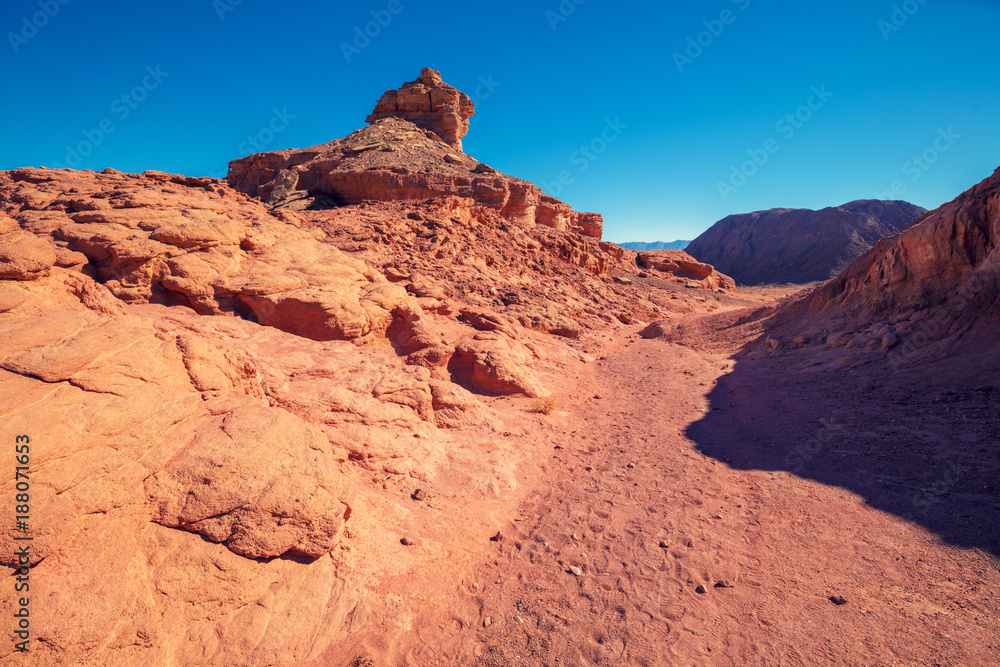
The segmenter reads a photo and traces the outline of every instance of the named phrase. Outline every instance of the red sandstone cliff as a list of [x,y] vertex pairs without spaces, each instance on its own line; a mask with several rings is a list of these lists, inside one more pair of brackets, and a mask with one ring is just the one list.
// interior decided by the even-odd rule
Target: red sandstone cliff
[[372,124],[341,139],[313,147],[261,153],[230,162],[228,181],[233,187],[274,207],[303,210],[373,201],[418,200],[447,195],[471,198],[492,208],[513,223],[528,228],[537,225],[574,232],[600,240],[604,221],[600,214],[575,212],[571,206],[548,195],[534,184],[502,173],[461,152],[460,136],[464,136],[468,118],[458,125],[458,135],[453,126],[458,112],[449,107],[444,111],[426,112],[410,97],[437,96],[452,100],[454,89],[446,86],[424,91],[429,82],[440,81],[440,76],[427,69],[423,78],[402,88],[397,95],[388,92],[368,121]]
[[457,150],[462,151],[462,140],[468,133],[469,119],[474,113],[474,105],[468,96],[442,81],[440,72],[424,67],[419,78],[403,85],[399,90],[387,90],[365,122],[372,124],[382,119],[392,117],[405,119],[424,129],[432,131],[446,143]]

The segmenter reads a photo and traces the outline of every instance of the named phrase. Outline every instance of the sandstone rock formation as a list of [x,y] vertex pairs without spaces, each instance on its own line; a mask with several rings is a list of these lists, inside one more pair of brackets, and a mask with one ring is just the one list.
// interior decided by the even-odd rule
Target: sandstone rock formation
[[144,178],[114,173],[72,178],[79,196],[62,196],[68,184],[64,174],[50,171],[38,185],[26,188],[26,172],[13,172],[12,202],[19,202],[25,189],[44,200],[13,214],[24,228],[2,236],[0,272],[6,277],[25,278],[54,265],[83,267],[124,302],[183,305],[203,315],[234,314],[317,340],[352,340],[386,332],[393,314],[407,296],[403,289],[389,283],[384,276],[328,245],[316,244],[317,231],[303,229],[300,221],[266,215],[205,179],[188,179],[149,172]]
[[700,261],[711,264],[741,284],[805,283],[830,279],[838,274],[854,259],[869,249],[876,242],[901,230],[927,211],[906,202],[855,201],[844,205],[815,211],[804,209],[778,209],[730,216],[720,221],[692,242],[685,250]]
[[222,542],[235,553],[252,558],[269,558],[291,553],[317,558],[333,550],[341,529],[351,512],[343,498],[341,475],[333,458],[321,453],[329,447],[319,431],[288,412],[259,405],[245,405],[203,422],[194,431],[189,442],[162,468],[145,481],[146,494],[155,501],[152,519],[163,526],[180,527],[203,534],[214,542]]
[[817,341],[833,348],[847,348],[857,353],[890,350],[889,359],[898,365],[911,363],[924,356],[952,350],[955,344],[972,345],[981,355],[996,349],[1000,324],[1000,168],[993,175],[940,208],[926,214],[902,232],[875,244],[874,248],[855,260],[841,275],[784,309],[775,320],[774,330],[790,336],[795,332],[806,332],[803,339]]
[[54,266],[57,260],[53,246],[40,240],[29,232],[17,229],[0,236],[0,279],[30,280]]
[[[523,409],[490,403],[498,396],[539,397],[550,393],[552,376],[585,359],[592,331],[616,331],[622,322],[709,308],[723,296],[679,285],[674,276],[640,278],[636,254],[567,229],[513,224],[490,200],[446,196],[423,200],[367,202],[323,210],[272,210],[218,180],[165,174],[23,169],[0,173],[0,430],[8,436],[27,433],[32,439],[32,593],[45,602],[35,613],[38,664],[228,664],[234,656],[280,665],[320,660],[381,607],[372,583],[397,571],[431,570],[436,551],[417,550],[401,560],[397,533],[416,520],[382,485],[451,483],[454,495],[481,488],[492,497],[516,483],[508,469],[532,450],[517,439],[498,443],[495,433],[522,429]],[[470,549],[466,530],[423,531],[453,554]],[[460,518],[467,494],[444,523],[482,521],[474,509]],[[463,453],[488,441],[500,462]],[[0,544],[0,563],[16,565],[15,542]],[[0,494],[13,498],[15,480],[0,481]],[[11,660],[9,643],[0,648],[0,660]]]
[[[272,208],[299,210],[328,208],[339,205],[355,205],[363,202],[419,200],[449,195],[474,199],[479,205],[491,207],[513,224],[529,229],[537,225],[569,231],[600,240],[604,221],[600,214],[575,212],[571,206],[548,195],[532,183],[503,174],[461,152],[461,145],[439,141],[439,126],[428,127],[424,111],[410,113],[406,110],[419,106],[410,96],[442,95],[442,99],[451,99],[451,93],[427,93],[424,79],[441,81],[438,74],[424,76],[396,97],[391,90],[378,105],[381,110],[387,104],[388,96],[407,109],[390,113],[388,107],[368,118],[371,125],[341,139],[305,149],[290,149],[253,155],[232,161],[229,166],[228,181],[234,188],[266,203]],[[466,116],[460,136],[464,136],[468,121]],[[458,112],[448,111],[445,117],[453,119]],[[456,91],[446,86],[432,91]]]
[[[21,433],[31,437],[31,492],[32,660],[38,664],[342,664],[351,636],[406,626],[413,613],[398,582],[439,569],[443,556],[458,569],[480,557],[482,544],[469,538],[518,508],[519,471],[547,438],[528,408],[592,360],[599,339],[632,324],[716,309],[734,298],[712,290],[728,283],[705,265],[650,253],[641,267],[636,253],[600,241],[601,216],[576,213],[524,181],[498,174],[401,118],[384,118],[354,135],[313,150],[258,155],[235,162],[229,182],[150,171],[140,174],[23,168],[0,173],[0,430],[8,442]],[[18,567],[16,529],[8,524],[0,564]],[[409,502],[412,484],[442,490],[430,503]],[[15,479],[0,479],[0,496],[15,497]],[[0,645],[0,663],[15,660],[10,642]],[[16,600],[0,599],[0,611],[10,619]]]
[[442,81],[441,73],[429,68],[423,68],[420,78],[404,84],[397,90],[388,90],[378,102],[373,112],[365,121],[371,124],[385,118],[401,118],[409,121],[421,128],[433,132],[452,148],[462,151],[462,140],[468,133],[469,119],[474,113],[474,105],[468,96]]
[[699,262],[687,253],[679,250],[653,250],[639,252],[636,263],[641,267],[665,273],[685,283],[694,283],[707,289],[718,290],[735,290],[736,284],[732,278],[716,271],[713,266]]

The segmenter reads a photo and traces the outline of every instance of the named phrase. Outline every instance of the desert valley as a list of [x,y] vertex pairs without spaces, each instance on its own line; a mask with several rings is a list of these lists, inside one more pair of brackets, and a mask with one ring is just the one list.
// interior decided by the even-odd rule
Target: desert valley
[[[0,173],[0,430],[26,472],[0,478],[4,503],[30,486],[30,524],[18,528],[12,502],[4,516],[2,615],[6,624],[30,608],[30,657],[12,641],[0,644],[0,663],[12,665],[482,665],[1000,665],[1000,169],[932,212],[902,201],[861,200],[819,211],[780,209],[727,217],[684,249],[630,250],[603,240],[603,216],[575,210],[529,181],[505,174],[463,151],[475,102],[426,69],[373,103],[365,125],[350,135],[308,148],[259,152],[230,162],[227,178],[24,167]],[[15,582],[30,583],[30,606],[22,606]]]

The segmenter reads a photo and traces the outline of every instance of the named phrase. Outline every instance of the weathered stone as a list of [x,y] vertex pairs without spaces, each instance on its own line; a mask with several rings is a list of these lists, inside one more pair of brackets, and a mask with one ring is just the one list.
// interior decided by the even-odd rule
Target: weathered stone
[[468,132],[470,118],[474,113],[474,105],[468,96],[443,82],[440,72],[424,67],[419,78],[404,84],[400,89],[387,91],[379,101],[371,115],[366,119],[369,124],[385,118],[392,117],[405,119],[424,129],[433,132],[449,145],[458,150],[462,150],[462,140]]
[[543,396],[544,392],[534,377],[533,368],[533,356],[528,348],[500,333],[482,333],[458,345],[449,365],[449,369],[457,382],[490,394],[504,395],[523,393],[531,398]]
[[699,262],[686,252],[677,250],[656,250],[639,252],[637,262],[639,266],[665,273],[670,277],[682,282],[687,286],[693,285],[709,289],[733,290],[736,286],[735,280],[715,270],[713,266]]
[[0,234],[0,279],[12,280],[33,280],[48,271],[56,262],[56,256],[54,247],[51,243],[40,238],[29,232],[18,229],[4,234]]

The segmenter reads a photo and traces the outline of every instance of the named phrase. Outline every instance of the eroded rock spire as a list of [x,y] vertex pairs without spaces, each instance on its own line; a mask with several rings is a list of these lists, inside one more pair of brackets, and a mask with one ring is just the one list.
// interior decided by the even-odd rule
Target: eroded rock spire
[[463,151],[462,140],[468,133],[469,119],[474,113],[474,105],[469,96],[443,82],[440,72],[424,67],[419,78],[404,84],[397,90],[387,90],[366,120],[370,124],[387,117],[398,117],[409,121],[424,129],[432,131],[453,148]]

